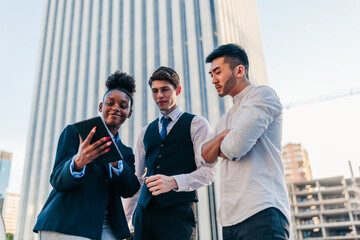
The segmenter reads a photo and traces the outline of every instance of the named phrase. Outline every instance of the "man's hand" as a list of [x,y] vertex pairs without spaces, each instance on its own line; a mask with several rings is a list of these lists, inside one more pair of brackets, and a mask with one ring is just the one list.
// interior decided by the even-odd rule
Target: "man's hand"
[[159,174],[148,177],[146,177],[145,183],[154,197],[160,194],[168,192],[174,189],[178,189],[178,186],[176,180],[172,177],[167,176]]

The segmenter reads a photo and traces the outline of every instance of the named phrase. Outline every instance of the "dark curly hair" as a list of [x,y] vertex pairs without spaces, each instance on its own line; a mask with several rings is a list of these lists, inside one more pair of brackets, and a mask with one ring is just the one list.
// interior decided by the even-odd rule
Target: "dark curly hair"
[[152,82],[157,80],[166,81],[170,83],[174,86],[175,90],[180,84],[180,79],[178,75],[175,70],[169,67],[161,66],[153,72],[153,73],[149,79],[148,83],[151,89],[152,86]]
[[108,90],[107,91],[104,95],[104,98],[110,92],[114,90],[119,90],[127,94],[131,101],[131,108],[133,105],[133,100],[132,96],[133,94],[136,90],[135,89],[136,85],[135,84],[135,80],[132,76],[118,70],[112,74],[108,76],[105,84]]

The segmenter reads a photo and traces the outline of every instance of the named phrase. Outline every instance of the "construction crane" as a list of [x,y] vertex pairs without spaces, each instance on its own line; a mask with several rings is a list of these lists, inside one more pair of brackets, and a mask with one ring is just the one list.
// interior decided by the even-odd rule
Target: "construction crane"
[[289,104],[284,104],[284,108],[287,109],[288,109],[301,105],[311,104],[311,103],[327,101],[332,100],[337,98],[341,98],[350,96],[358,94],[360,94],[360,89],[356,88],[352,88],[344,91],[337,92],[323,96],[319,97],[319,98],[301,101],[288,103]]

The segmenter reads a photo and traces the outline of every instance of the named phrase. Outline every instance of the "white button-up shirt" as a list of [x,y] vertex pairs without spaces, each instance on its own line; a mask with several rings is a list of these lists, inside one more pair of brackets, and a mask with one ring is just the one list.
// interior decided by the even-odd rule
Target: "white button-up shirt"
[[[275,92],[270,87],[264,86],[255,86],[250,84],[237,95],[233,99],[234,103],[230,110],[222,116],[214,131],[213,136],[216,136],[223,131],[227,129],[232,129],[223,140],[220,147],[222,152],[227,158],[221,161],[220,180],[220,201],[219,220],[223,226],[230,226],[241,222],[260,211],[270,207],[278,208],[287,218],[290,223],[289,210],[289,201],[284,176],[284,171],[281,158],[282,113],[282,107],[279,99]],[[213,166],[215,164],[207,164],[202,158],[202,163],[206,166]]]
[[[195,154],[195,163],[198,169],[188,174],[173,175],[172,177],[176,180],[178,187],[177,191],[193,191],[203,186],[211,184],[214,181],[217,169],[205,167],[201,164],[202,157]],[[200,146],[205,140],[209,138],[211,130],[208,121],[204,118],[200,116],[195,116],[191,122],[190,133],[193,144],[194,153],[198,152]],[[144,136],[148,126],[147,124],[140,132],[135,149],[135,173],[139,180],[141,188],[144,182],[145,164],[145,159],[146,155],[144,143]],[[131,217],[137,204],[140,192],[140,190],[132,199],[126,199],[124,203],[125,211],[128,221]],[[168,116],[172,119],[167,126],[167,134],[168,134],[181,116],[182,116],[183,112],[180,106],[179,106],[171,112]],[[160,113],[158,122],[159,132],[161,132],[162,125],[161,123],[161,119],[164,115]]]

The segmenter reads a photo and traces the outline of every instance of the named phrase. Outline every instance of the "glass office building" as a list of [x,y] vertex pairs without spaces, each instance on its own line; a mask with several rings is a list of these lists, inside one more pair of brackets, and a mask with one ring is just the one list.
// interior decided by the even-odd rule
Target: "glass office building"
[[[267,79],[256,2],[252,0],[86,0],[45,0],[42,34],[34,94],[31,121],[28,138],[27,152],[17,230],[15,239],[34,239],[32,231],[37,215],[41,209],[50,191],[49,177],[51,172],[58,138],[63,128],[68,124],[98,115],[98,105],[105,91],[105,80],[108,75],[118,69],[133,75],[137,82],[133,115],[120,130],[121,138],[126,145],[133,146],[142,127],[157,117],[157,112],[147,81],[152,72],[161,65],[173,67],[180,75],[183,90],[179,97],[179,103],[183,110],[206,117],[213,128],[221,115],[231,106],[231,99],[219,97],[208,76],[209,65],[204,64],[204,59],[217,45],[233,42],[238,43],[246,49],[250,59],[250,80],[258,84],[267,84]],[[199,239],[219,239],[221,235],[216,220],[217,194],[216,185],[198,191],[200,201],[198,205],[199,225]]]

